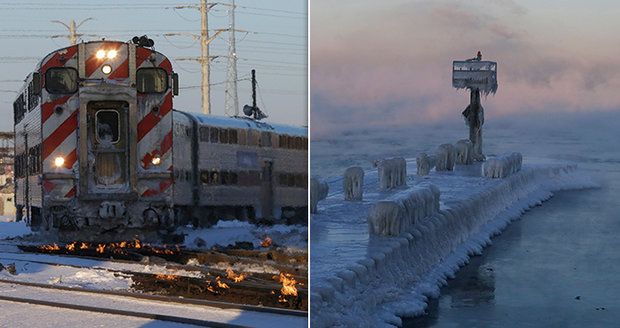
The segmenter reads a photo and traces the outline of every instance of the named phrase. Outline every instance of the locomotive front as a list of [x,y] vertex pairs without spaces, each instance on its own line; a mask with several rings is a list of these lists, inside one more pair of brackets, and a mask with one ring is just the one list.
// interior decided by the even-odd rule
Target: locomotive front
[[169,60],[158,52],[131,43],[104,41],[95,41],[81,44],[56,51],[44,58],[38,70],[43,87],[40,92],[42,184],[41,210],[29,213],[39,213],[40,218],[32,217],[31,222],[34,226],[39,220],[44,228],[56,228],[66,231],[103,231],[119,228],[162,227],[174,225],[172,197],[172,99],[178,85]]

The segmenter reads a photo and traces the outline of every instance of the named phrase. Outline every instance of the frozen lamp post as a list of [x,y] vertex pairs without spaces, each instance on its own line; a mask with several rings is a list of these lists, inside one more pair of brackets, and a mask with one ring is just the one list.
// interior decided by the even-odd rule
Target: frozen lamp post
[[480,96],[481,92],[486,95],[497,92],[497,63],[492,61],[483,61],[480,50],[475,58],[462,61],[453,61],[453,66],[452,83],[454,88],[461,89],[466,89],[470,90],[470,103],[462,113],[470,130],[469,137],[474,149],[473,156],[474,160],[482,162],[485,158],[482,151],[482,126],[484,122],[484,110],[481,104]]

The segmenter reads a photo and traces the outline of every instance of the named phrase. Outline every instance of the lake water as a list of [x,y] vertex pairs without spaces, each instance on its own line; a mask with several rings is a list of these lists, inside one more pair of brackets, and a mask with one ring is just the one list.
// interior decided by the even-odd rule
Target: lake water
[[[576,163],[601,184],[601,189],[560,192],[542,206],[532,209],[493,240],[493,244],[459,271],[456,277],[442,288],[440,297],[430,302],[427,315],[403,320],[406,327],[614,327],[620,322],[620,202],[620,113],[591,114],[575,114],[559,117],[531,117],[514,120],[506,119],[486,123],[484,127],[485,153],[490,154],[517,151],[523,153],[526,163],[528,157],[550,158]],[[466,127],[455,124],[420,126],[410,128],[371,130],[343,133],[330,139],[323,138],[313,141],[311,158],[312,174],[326,177],[340,174],[347,166],[358,165],[369,168],[373,160],[384,157],[396,156],[413,157],[421,151],[432,153],[434,148],[441,143],[453,143],[467,135]]]

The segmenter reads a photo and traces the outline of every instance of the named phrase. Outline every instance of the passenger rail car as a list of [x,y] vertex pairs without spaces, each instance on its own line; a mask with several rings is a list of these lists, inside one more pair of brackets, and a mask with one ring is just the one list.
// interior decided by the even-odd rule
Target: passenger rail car
[[270,125],[243,118],[218,118],[173,111],[173,97],[178,91],[178,79],[167,57],[149,48],[118,41],[94,41],[59,49],[46,56],[29,76],[14,103],[15,159],[15,198],[18,218],[24,217],[32,228],[56,229],[64,231],[115,232],[132,228],[168,228],[189,222],[207,224],[217,216],[237,215],[253,219],[263,218],[271,221],[298,216],[307,205],[305,199],[307,168],[307,141],[305,129]]

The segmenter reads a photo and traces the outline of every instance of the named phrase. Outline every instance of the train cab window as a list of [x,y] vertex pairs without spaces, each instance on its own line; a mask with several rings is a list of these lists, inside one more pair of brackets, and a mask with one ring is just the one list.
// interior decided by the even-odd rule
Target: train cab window
[[45,74],[45,87],[48,92],[54,94],[68,94],[76,92],[78,88],[78,73],[76,69],[72,68],[57,67],[53,67],[48,69]]
[[136,83],[137,91],[141,93],[160,93],[165,92],[168,88],[168,74],[164,69],[160,68],[139,68],[136,73]]
[[120,121],[118,112],[114,110],[99,110],[96,115],[96,122],[95,122],[97,134],[96,133],[98,143],[118,143],[120,135],[119,134]]

